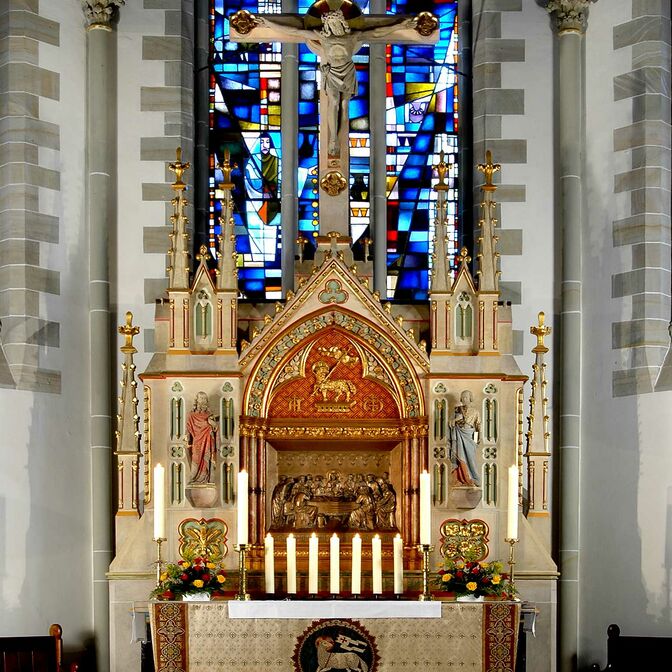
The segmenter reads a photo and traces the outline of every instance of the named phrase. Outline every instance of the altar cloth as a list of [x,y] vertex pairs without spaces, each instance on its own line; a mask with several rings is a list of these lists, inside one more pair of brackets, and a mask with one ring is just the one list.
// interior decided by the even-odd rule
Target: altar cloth
[[289,619],[360,618],[441,618],[441,602],[365,600],[322,600],[318,601],[304,600],[283,601],[279,600],[267,600],[265,601],[250,601],[246,602],[232,601],[228,603],[228,618],[233,619]]
[[[468,670],[472,672],[514,672],[520,613],[520,602],[448,603],[437,602],[441,610],[441,618],[284,618],[236,619],[228,617],[233,601],[212,602],[150,602],[150,615],[156,672],[257,672],[268,669],[277,672],[315,672],[321,668],[319,663],[320,649],[327,647],[328,655],[355,653],[367,661],[357,669],[371,672],[400,672],[417,669],[438,670]],[[343,600],[344,605],[353,606],[352,602]]]

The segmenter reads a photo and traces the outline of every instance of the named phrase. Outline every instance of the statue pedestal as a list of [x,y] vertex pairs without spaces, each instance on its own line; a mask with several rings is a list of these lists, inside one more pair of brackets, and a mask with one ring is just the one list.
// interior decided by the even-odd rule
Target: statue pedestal
[[476,508],[479,504],[482,498],[482,492],[480,488],[471,486],[452,486],[449,491],[449,500],[454,508],[466,510]]
[[213,483],[205,483],[203,484],[191,484],[186,486],[186,496],[189,502],[196,508],[211,508],[216,505],[218,499],[217,486]]

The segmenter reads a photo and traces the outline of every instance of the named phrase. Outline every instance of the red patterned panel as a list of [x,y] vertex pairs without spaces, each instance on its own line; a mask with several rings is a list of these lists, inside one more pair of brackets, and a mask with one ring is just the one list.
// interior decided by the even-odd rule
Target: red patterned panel
[[516,652],[520,613],[520,604],[491,602],[484,605],[483,633],[484,659],[483,670],[487,672],[515,672]]
[[392,395],[385,386],[375,380],[362,378],[363,366],[357,350],[347,337],[338,330],[329,330],[313,342],[306,364],[305,376],[280,385],[273,392],[268,414],[270,418],[296,418],[357,420],[366,419],[399,418],[399,410]]

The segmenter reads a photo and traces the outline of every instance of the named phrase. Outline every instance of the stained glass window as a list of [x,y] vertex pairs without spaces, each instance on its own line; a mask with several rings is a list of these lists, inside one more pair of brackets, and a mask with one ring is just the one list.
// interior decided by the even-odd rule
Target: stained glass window
[[[210,119],[211,136],[210,238],[213,249],[218,231],[219,204],[214,198],[214,188],[222,176],[216,167],[227,147],[237,168],[233,171],[236,244],[241,292],[252,300],[281,298],[281,240],[280,218],[281,178],[280,91],[281,47],[279,43],[255,45],[228,42],[228,16],[242,8],[254,13],[279,13],[281,0],[211,0],[211,64]],[[449,166],[449,251],[456,251],[457,165],[456,1],[434,0],[433,11],[440,18],[441,32],[438,45],[387,46],[386,100],[388,229],[387,233],[388,297],[402,302],[427,299],[435,194],[432,188],[432,165],[437,163],[440,150],[445,150]],[[316,56],[304,45],[299,45],[299,80],[298,101],[284,101],[298,109],[299,132],[295,147],[298,157],[298,233],[306,239],[305,258],[312,258],[319,217],[318,162],[319,69]],[[364,46],[354,57],[358,80],[358,93],[350,102],[350,230],[356,247],[363,237],[373,237],[369,219],[371,196],[368,45]],[[417,4],[406,0],[388,0],[387,12],[397,14],[418,12]],[[299,0],[298,11],[304,14],[312,0]],[[364,12],[369,12],[367,0],[358,3]]]

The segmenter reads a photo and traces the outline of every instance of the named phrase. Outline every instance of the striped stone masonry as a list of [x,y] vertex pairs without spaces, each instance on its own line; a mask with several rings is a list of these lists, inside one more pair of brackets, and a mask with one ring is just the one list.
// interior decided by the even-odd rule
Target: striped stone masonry
[[[525,61],[525,38],[516,36],[503,36],[502,31],[502,12],[520,12],[524,9],[522,0],[484,0],[472,5],[473,77],[473,116],[474,164],[482,162],[486,151],[491,150],[495,162],[502,164],[527,164],[527,140],[519,138],[504,138],[502,131],[502,119],[507,115],[525,115],[525,89],[512,88],[508,89],[502,88],[502,70],[508,63]],[[506,224],[501,217],[501,204],[508,202],[526,202],[526,184],[499,184],[501,173],[495,173],[494,180],[498,187],[495,198],[498,204],[496,214],[499,224]],[[497,234],[500,238],[498,249],[500,255],[522,255],[523,229],[497,228]],[[521,283],[507,278],[500,286],[502,300],[517,304],[521,304]],[[474,168],[474,187],[475,221],[479,219],[480,187],[482,176]],[[514,335],[514,354],[522,354],[523,339],[522,332]]]
[[[615,77],[613,83],[614,101],[630,100],[632,111],[632,124],[614,131],[613,143],[614,152],[625,152],[630,158],[630,170],[614,175],[614,193],[626,203],[628,215],[612,223],[613,246],[631,248],[630,269],[612,276],[612,299],[623,303],[621,313],[629,318],[612,324],[612,349],[621,351],[620,366],[612,373],[613,396],[623,396],[653,391],[657,379],[670,379],[660,372],[669,344],[671,261],[671,152],[670,44],[670,0],[632,0],[632,19],[613,28],[613,50],[628,49],[631,53],[631,70]],[[672,385],[659,384],[655,389],[672,389]],[[672,367],[672,360],[664,366]]]
[[59,323],[45,319],[40,313],[40,294],[60,294],[60,273],[44,266],[45,246],[59,242],[59,218],[40,211],[40,189],[60,191],[60,172],[40,166],[39,148],[60,149],[59,127],[40,119],[40,98],[58,101],[60,96],[59,74],[39,65],[39,43],[59,46],[59,24],[39,16],[39,0],[7,0],[0,7],[0,21],[3,27],[0,55],[0,219],[0,386],[27,390],[60,393],[61,375],[59,371],[48,370],[40,366],[40,350],[46,347],[59,347]]
[[[162,132],[141,139],[140,158],[142,162],[157,162],[163,166],[174,160],[177,146],[182,146],[184,160],[193,162],[194,113],[193,108],[193,49],[194,31],[193,0],[143,0],[143,8],[147,10],[162,10],[164,15],[162,31],[157,34],[144,35],[142,39],[142,57],[143,61],[164,62],[164,86],[141,86],[140,103],[142,112],[163,113],[163,125]],[[161,254],[165,256],[169,248],[170,216],[173,212],[169,202],[173,195],[170,185],[175,176],[165,168],[164,182],[143,182],[142,187],[142,201],[160,201],[166,204],[164,219],[150,222],[143,228],[143,253],[148,254]],[[144,278],[144,301],[149,304],[162,297],[167,284],[167,277]],[[186,194],[190,202],[188,212],[189,220],[193,223],[193,190]],[[152,344],[145,338],[145,352],[153,351]],[[193,169],[186,179],[192,185]]]

